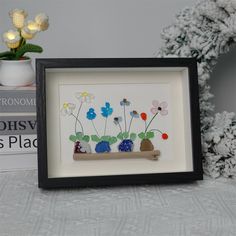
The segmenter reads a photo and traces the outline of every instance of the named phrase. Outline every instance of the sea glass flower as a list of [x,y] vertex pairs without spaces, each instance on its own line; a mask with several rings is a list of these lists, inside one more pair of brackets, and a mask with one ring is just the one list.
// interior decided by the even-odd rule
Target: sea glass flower
[[35,18],[35,21],[37,24],[40,30],[43,31],[47,30],[49,26],[49,20],[48,16],[44,13],[42,13],[38,14]]
[[159,113],[164,116],[165,115],[169,114],[168,113],[168,109],[167,111],[166,109],[168,105],[167,102],[163,102],[159,103],[157,100],[153,100],[152,103],[153,107],[151,108],[151,112],[154,114]]
[[145,121],[147,120],[147,114],[143,112],[140,114],[142,120]]
[[63,105],[62,109],[61,110],[61,114],[64,115],[70,115],[74,112],[73,111],[75,108],[76,107],[75,104],[71,103],[69,103],[65,102]]
[[19,9],[15,9],[11,11],[10,10],[9,14],[12,19],[13,25],[18,29],[20,29],[24,27],[25,18],[26,18],[28,14],[27,13],[26,11]]
[[120,103],[121,106],[129,106],[131,104],[130,101],[128,101],[125,97]]
[[79,101],[87,103],[91,103],[94,99],[94,95],[85,91],[84,92],[80,92],[76,93],[76,96]]
[[120,116],[118,117],[114,117],[114,124],[118,125],[118,124],[122,122],[122,117]]
[[137,111],[135,110],[134,110],[130,112],[131,117],[138,118],[139,118],[139,115]]
[[87,113],[87,119],[90,120],[94,120],[96,118],[96,114],[94,109],[92,108],[90,108]]
[[101,114],[102,116],[107,118],[109,116],[113,113],[113,108],[110,107],[110,103],[108,102],[106,102],[105,105],[105,107],[102,107],[101,110],[102,113]]
[[33,21],[28,21],[26,25],[23,28],[21,32],[22,37],[25,39],[32,39],[39,30],[38,25]]
[[13,49],[18,47],[20,43],[20,35],[18,31],[17,31],[10,30],[6,32],[3,35],[3,41],[6,43],[8,47]]

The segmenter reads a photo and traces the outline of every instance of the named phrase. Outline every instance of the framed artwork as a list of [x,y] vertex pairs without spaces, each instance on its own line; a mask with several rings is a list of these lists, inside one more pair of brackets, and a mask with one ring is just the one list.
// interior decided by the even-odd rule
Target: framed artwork
[[145,58],[131,59],[111,58],[109,59],[37,59],[36,63],[37,81],[37,108],[38,130],[38,167],[39,187],[45,188],[68,187],[82,187],[108,185],[141,184],[147,184],[202,180],[201,150],[199,116],[197,64],[195,59],[185,58]]

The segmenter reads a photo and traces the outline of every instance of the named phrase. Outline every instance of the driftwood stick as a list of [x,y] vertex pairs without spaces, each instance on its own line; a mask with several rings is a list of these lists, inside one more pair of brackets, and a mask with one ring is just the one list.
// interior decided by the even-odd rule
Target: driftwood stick
[[80,153],[76,153],[73,155],[73,159],[76,160],[101,160],[120,159],[127,159],[146,158],[152,160],[158,160],[158,158],[160,155],[160,151],[158,150],[155,150],[153,151],[132,152],[122,152],[104,153],[94,153],[90,154],[84,153],[86,154]]

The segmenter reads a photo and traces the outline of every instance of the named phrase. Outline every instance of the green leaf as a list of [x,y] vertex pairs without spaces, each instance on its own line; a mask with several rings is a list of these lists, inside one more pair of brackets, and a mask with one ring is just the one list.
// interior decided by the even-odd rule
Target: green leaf
[[154,132],[149,131],[149,132],[146,133],[146,138],[149,139],[154,138]]
[[77,132],[76,134],[77,140],[82,140],[83,136],[83,133],[81,132]]
[[143,140],[145,138],[145,134],[146,133],[142,132],[138,134],[138,137]]
[[123,139],[127,139],[129,137],[129,133],[127,132],[123,132]]
[[77,137],[74,135],[70,135],[69,138],[70,141],[75,142],[77,141]]
[[110,146],[111,145],[117,142],[117,138],[115,137],[110,137],[109,142]]
[[110,136],[102,136],[101,139],[101,141],[105,141],[109,142],[110,138]]
[[118,139],[123,140],[123,135],[121,131],[117,136]]
[[132,141],[136,141],[135,140],[137,136],[135,133],[131,133],[130,136],[130,138]]
[[6,51],[1,53],[0,54],[0,59],[13,59],[15,57],[15,53],[11,51]]
[[29,52],[36,53],[41,53],[43,51],[42,47],[38,46],[39,45],[30,44],[26,44],[21,47],[19,49],[16,53],[15,55],[15,59],[17,60],[22,57],[25,53]]
[[95,142],[99,142],[100,140],[100,138],[96,135],[91,135],[91,140]]
[[84,141],[88,143],[90,141],[90,137],[88,135],[84,135],[82,139]]

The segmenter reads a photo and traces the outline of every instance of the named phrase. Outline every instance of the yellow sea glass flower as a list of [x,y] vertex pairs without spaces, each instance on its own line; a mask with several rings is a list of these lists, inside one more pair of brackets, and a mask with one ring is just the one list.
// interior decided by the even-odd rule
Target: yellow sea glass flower
[[76,97],[79,101],[83,102],[90,103],[94,100],[94,95],[89,93],[85,91],[84,92],[80,92],[76,93]]
[[35,21],[37,24],[40,30],[43,31],[47,30],[49,26],[49,20],[48,16],[44,13],[42,13],[38,14],[35,18]]
[[26,18],[28,14],[27,13],[26,11],[19,9],[15,9],[11,11],[10,10],[9,14],[12,19],[13,25],[18,29],[20,29],[24,27],[25,18]]
[[61,112],[62,115],[70,115],[74,112],[73,111],[75,108],[76,107],[75,104],[71,103],[69,103],[65,102],[62,107]]
[[3,35],[3,41],[6,43],[8,47],[13,49],[18,47],[20,43],[20,35],[18,31],[17,31],[10,30],[6,32]]

